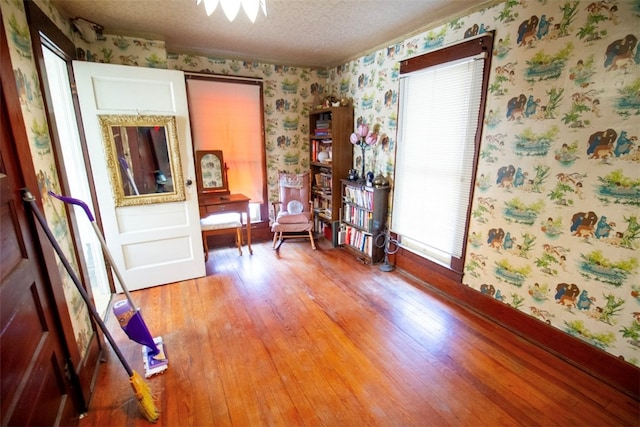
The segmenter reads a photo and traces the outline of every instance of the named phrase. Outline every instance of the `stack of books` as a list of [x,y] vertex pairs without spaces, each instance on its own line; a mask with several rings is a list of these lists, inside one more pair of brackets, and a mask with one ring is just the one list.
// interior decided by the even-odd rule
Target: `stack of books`
[[330,136],[331,132],[331,120],[317,120],[316,122],[316,126],[314,130],[314,135],[319,137],[322,136]]

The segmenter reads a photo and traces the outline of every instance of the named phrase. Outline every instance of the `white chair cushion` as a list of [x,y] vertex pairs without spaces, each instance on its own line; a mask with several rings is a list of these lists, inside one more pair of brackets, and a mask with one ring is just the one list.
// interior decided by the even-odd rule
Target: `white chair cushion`
[[211,215],[205,218],[200,219],[200,223],[202,231],[217,230],[232,228],[237,228],[243,226],[239,220],[239,215],[235,213],[229,213],[227,214],[217,214]]

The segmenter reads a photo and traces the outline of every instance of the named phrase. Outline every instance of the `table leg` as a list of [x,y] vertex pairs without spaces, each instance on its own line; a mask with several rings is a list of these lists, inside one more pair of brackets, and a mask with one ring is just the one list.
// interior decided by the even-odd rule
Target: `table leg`
[[249,252],[252,256],[253,252],[251,246],[251,227],[250,212],[249,203],[247,203],[247,244]]

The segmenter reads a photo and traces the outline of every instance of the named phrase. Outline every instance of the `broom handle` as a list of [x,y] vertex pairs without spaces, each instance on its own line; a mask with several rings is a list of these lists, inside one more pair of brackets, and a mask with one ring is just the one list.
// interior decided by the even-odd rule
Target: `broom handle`
[[119,162],[122,168],[125,172],[127,178],[135,193],[135,195],[139,195],[139,192],[134,179],[133,175],[125,158],[123,157],[119,157]]
[[95,233],[99,240],[102,248],[103,253],[107,259],[125,294],[131,308],[137,313],[138,309],[134,303],[130,294],[111,254],[104,238],[98,227],[94,217],[93,216],[91,211],[84,201],[70,197],[59,195],[49,190],[48,194],[53,197],[60,200],[65,203],[77,205],[83,208],[93,228]]
[[129,376],[132,377],[134,373],[121,351],[91,302],[88,295],[82,285],[80,281],[48,226],[47,223],[35,202],[35,199],[28,189],[23,189],[22,192],[24,202],[30,207],[55,250],[76,287],[80,293],[90,313],[104,334]]

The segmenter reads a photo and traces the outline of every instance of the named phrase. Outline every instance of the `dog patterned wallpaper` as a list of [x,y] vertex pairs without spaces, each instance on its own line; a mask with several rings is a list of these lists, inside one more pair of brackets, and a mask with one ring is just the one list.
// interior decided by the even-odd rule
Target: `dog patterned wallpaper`
[[[331,93],[355,98],[356,121],[380,125],[390,142],[374,147],[374,155],[366,155],[367,169],[393,176],[393,156],[396,132],[399,61],[487,31],[496,31],[491,74],[474,195],[463,280],[466,285],[640,367],[640,223],[640,47],[640,1],[578,1],[512,0],[448,23],[343,65],[331,73]],[[439,149],[446,150],[446,140]]]

